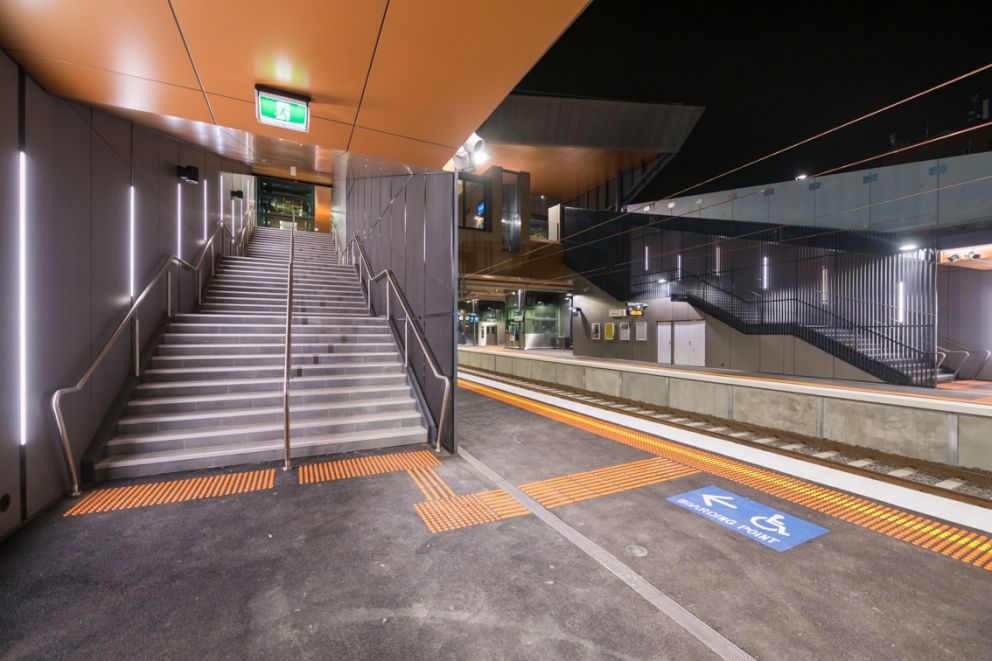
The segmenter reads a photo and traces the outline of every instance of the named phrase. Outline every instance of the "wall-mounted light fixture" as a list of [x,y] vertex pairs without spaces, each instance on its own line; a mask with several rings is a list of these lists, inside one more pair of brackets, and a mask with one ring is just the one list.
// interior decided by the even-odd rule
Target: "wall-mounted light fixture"
[[129,186],[129,291],[129,297],[133,300],[135,293],[135,188],[133,184]]
[[27,441],[27,337],[26,302],[27,270],[26,266],[27,254],[26,243],[27,221],[26,179],[27,175],[26,165],[26,155],[25,151],[19,151],[18,217],[18,273],[19,359],[19,433],[20,445],[25,446]]
[[907,243],[899,246],[899,250],[902,252],[906,252],[913,251],[918,249],[918,245],[914,243]]
[[898,282],[897,303],[897,323],[905,323],[906,314],[905,305],[905,286],[903,281]]
[[180,258],[182,257],[181,251],[182,245],[182,208],[181,183],[177,183],[176,215],[177,233],[176,256]]
[[457,149],[453,157],[453,163],[454,167],[457,171],[470,172],[474,171],[475,166],[482,165],[490,159],[490,155],[485,148],[485,142],[483,138],[477,134],[473,132],[461,147]]
[[764,256],[762,259],[762,289],[767,291],[769,282],[768,273],[768,257]]
[[204,180],[203,197],[203,242],[206,243],[208,234],[208,184],[207,180]]
[[178,177],[183,182],[191,184],[199,184],[199,170],[195,165],[178,166]]

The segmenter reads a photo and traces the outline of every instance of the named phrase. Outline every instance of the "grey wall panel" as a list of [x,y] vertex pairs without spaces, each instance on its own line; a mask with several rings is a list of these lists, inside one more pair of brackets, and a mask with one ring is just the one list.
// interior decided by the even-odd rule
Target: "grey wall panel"
[[[181,160],[201,167],[201,176],[216,176],[223,159],[139,127],[99,110],[53,97],[28,80],[26,88],[26,148],[28,168],[28,273],[30,298],[27,312],[28,344],[28,380],[27,509],[29,517],[59,497],[68,485],[60,443],[50,408],[50,394],[77,381],[128,309],[129,241],[128,187],[133,178],[136,191],[135,285],[139,292],[175,244],[175,204],[176,167]],[[78,459],[90,443],[111,402],[120,391],[131,368],[129,338],[126,334],[86,389],[64,399],[64,412],[74,455]],[[3,242],[0,305],[17,310],[16,174],[18,121],[15,102],[0,108],[0,219],[12,240]],[[0,404],[0,495],[11,489],[14,500],[7,512],[0,512],[0,536],[19,523],[18,429],[17,396],[8,396]],[[0,320],[0,367],[6,375],[3,392],[17,393],[17,314],[9,315]],[[141,312],[142,334],[147,341],[161,321],[165,298],[163,290],[154,294]],[[202,197],[189,200],[189,245],[197,248],[202,241]],[[16,67],[4,56],[0,56],[0,91],[16,101]],[[245,173],[245,166],[228,161],[227,168]],[[195,297],[192,287],[184,293],[189,302]]]
[[[0,98],[8,99],[7,103],[0,104],[0,227],[6,240],[0,242],[0,310],[13,311],[18,310],[18,263],[17,259],[18,213],[18,110],[16,100],[18,96],[17,67],[7,57],[0,57]],[[0,399],[0,498],[8,497],[9,503],[5,510],[0,511],[0,537],[5,536],[20,523],[20,465],[18,385],[19,373],[19,328],[17,315],[6,311],[0,318],[0,392],[5,393]]]
[[[441,370],[450,377],[454,378],[454,294],[452,245],[454,228],[453,205],[453,176],[440,173],[349,179],[347,183],[346,206],[347,231],[360,238],[374,273],[386,268],[392,270],[401,288]],[[433,378],[417,347],[410,352],[412,373],[423,390],[434,419],[440,414],[443,387]],[[372,286],[372,303],[378,315],[385,312],[383,287]],[[449,426],[442,444],[453,450],[453,436]]]

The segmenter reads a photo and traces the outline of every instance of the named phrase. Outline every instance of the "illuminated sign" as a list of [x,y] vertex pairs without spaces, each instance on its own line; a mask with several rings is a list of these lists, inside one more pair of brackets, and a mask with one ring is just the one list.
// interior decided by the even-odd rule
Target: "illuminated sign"
[[634,316],[642,316],[645,314],[644,313],[643,309],[634,308],[630,308],[629,311],[629,315],[633,317]]
[[262,88],[256,88],[256,112],[257,120],[261,123],[291,130],[309,132],[309,99],[272,91]]

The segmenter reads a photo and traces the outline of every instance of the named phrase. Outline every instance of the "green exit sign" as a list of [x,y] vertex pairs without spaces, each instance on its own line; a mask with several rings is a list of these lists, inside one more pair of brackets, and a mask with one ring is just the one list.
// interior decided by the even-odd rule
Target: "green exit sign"
[[262,88],[256,88],[256,110],[257,120],[261,123],[292,130],[303,132],[309,132],[309,99],[272,91]]

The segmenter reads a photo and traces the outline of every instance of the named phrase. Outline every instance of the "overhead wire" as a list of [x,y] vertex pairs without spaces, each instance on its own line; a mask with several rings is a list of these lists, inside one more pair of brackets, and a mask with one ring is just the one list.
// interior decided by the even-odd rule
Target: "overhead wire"
[[[740,171],[756,164],[777,156],[895,108],[988,70],[992,68],[992,62],[954,77],[840,124],[736,167],[664,197],[664,199],[675,197]],[[520,261],[515,257],[491,265],[466,276],[471,277],[505,269],[496,268],[504,265],[517,266],[530,260]],[[601,226],[628,216],[632,212],[625,212],[572,234],[572,238]],[[520,257],[545,250],[555,244],[544,244],[520,254]],[[849,164],[830,171],[830,173],[853,165]],[[860,162],[875,160],[884,156],[877,156]],[[968,130],[977,130],[977,126]],[[899,149],[904,151],[912,147]],[[942,138],[938,136],[934,141]]]
[[[684,218],[697,213],[764,193],[769,187],[762,187],[742,196],[732,196],[727,199],[678,214],[663,216],[644,225],[619,231],[587,242],[565,247],[561,251],[527,259],[513,260],[513,267],[517,267],[613,238],[678,219]],[[970,127],[901,147],[815,173],[810,177],[817,177],[836,172],[918,148],[992,126],[992,120]],[[570,238],[630,215],[634,215],[634,212],[625,212],[576,233]],[[763,228],[755,232],[766,232],[774,228],[793,227],[801,225],[797,223],[783,223],[775,226]],[[484,269],[462,277],[472,277],[483,274]]]

